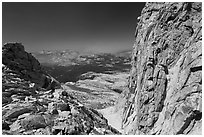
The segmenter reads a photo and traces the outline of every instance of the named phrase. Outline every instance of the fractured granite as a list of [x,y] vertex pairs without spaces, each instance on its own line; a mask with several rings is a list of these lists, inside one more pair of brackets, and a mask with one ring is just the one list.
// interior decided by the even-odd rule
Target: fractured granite
[[125,97],[127,99],[123,114],[123,122],[122,124],[125,134],[201,134],[202,122],[202,53],[202,22],[202,3],[197,2],[193,3],[187,2],[179,2],[175,3],[169,2],[161,2],[153,3],[147,3],[143,9],[135,33],[135,42],[132,57],[132,66],[129,85],[129,91]]

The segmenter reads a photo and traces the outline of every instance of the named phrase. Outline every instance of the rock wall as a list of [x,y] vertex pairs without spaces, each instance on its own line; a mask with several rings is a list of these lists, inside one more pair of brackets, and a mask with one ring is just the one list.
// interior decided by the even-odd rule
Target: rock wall
[[2,51],[2,62],[4,65],[12,70],[14,70],[21,74],[21,77],[35,83],[37,85],[35,86],[41,87],[47,89],[58,88],[60,87],[60,83],[44,71],[40,64],[32,55],[32,54],[26,52],[23,45],[20,43],[7,43],[3,46]]
[[202,134],[202,42],[202,3],[162,3],[147,3],[143,9],[135,32],[135,41],[132,56],[132,68],[130,73],[131,75],[129,81],[129,91],[125,98],[127,99],[123,114],[123,121],[122,126],[124,130],[125,134]]

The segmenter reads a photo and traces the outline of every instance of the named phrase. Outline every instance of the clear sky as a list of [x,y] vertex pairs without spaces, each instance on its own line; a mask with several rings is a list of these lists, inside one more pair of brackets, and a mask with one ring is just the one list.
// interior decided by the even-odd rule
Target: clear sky
[[24,45],[26,50],[30,52],[36,51],[47,50],[61,50],[66,49],[90,51],[109,52],[114,52],[122,50],[131,49],[133,45],[134,41],[134,36],[135,28],[137,24],[137,17],[140,16],[142,8],[144,7],[145,3],[133,2],[135,3],[127,2],[115,2],[111,3],[99,2],[92,3],[88,2],[84,3],[80,2],[74,3],[69,2],[63,3],[54,2],[44,3],[40,2],[32,3],[31,2],[25,3],[19,2],[15,3],[9,2],[2,2],[2,37],[2,44],[6,42],[20,42]]

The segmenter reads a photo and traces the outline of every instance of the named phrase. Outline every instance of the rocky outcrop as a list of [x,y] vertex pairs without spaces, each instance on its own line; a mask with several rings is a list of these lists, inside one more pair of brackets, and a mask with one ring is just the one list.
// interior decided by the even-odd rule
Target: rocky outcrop
[[[25,135],[88,135],[121,134],[117,130],[108,125],[107,121],[102,114],[91,108],[87,108],[74,97],[70,95],[68,90],[60,88],[57,88],[59,86],[57,82],[53,82],[52,77],[45,73],[36,59],[32,55],[25,52],[23,46],[18,43],[11,43],[4,45],[2,56],[3,60],[2,71],[2,134]],[[58,89],[53,90],[54,88]]]
[[202,38],[202,3],[161,3],[147,3],[142,11],[135,33],[135,42],[132,57],[132,66],[129,84],[129,91],[125,97],[127,99],[123,114],[123,122],[122,124],[125,134],[202,134],[202,42],[201,44]]
[[3,46],[2,51],[2,63],[7,67],[12,70],[15,70],[18,74],[19,72],[20,76],[36,84],[36,86],[41,87],[47,89],[55,88],[59,88],[60,87],[60,83],[44,71],[40,64],[32,55],[33,54],[28,53],[24,50],[24,46],[20,43],[7,43]]

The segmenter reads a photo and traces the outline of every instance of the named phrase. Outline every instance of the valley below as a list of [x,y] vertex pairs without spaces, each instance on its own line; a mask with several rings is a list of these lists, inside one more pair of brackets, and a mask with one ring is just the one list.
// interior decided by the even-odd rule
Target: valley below
[[[128,82],[130,67],[131,69],[130,60],[131,53],[129,50],[116,53],[115,54],[105,53],[96,54],[92,53],[81,53],[74,51],[67,50],[63,51],[53,51],[37,53],[32,53],[40,62],[44,68],[46,72],[50,74],[57,80],[62,83],[62,88],[67,91],[68,94],[74,97],[87,107],[92,108],[102,113],[105,118],[107,119],[109,124],[121,132],[122,118],[122,110],[117,110],[115,106],[117,105],[118,101],[121,97],[121,95],[124,90],[128,90]],[[49,61],[45,59],[49,57]],[[58,58],[58,60],[55,59]]]

